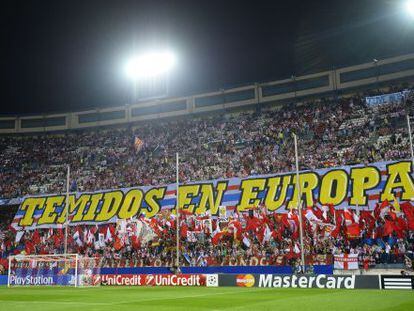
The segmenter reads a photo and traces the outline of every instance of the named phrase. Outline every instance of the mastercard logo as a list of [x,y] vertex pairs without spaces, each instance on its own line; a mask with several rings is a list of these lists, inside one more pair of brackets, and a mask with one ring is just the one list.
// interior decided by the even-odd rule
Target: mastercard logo
[[236,282],[237,286],[244,287],[253,287],[255,283],[255,279],[253,275],[249,274],[245,274],[247,275],[237,275],[236,280]]

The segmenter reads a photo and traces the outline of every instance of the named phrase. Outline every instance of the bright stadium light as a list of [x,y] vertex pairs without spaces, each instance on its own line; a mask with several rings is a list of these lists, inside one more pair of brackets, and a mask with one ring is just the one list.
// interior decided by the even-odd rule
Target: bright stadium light
[[407,0],[406,5],[406,7],[405,7],[409,15],[413,18],[414,18],[414,0]]
[[172,69],[176,61],[175,55],[167,50],[163,52],[154,52],[148,53],[133,57],[126,63],[125,68],[125,72],[127,76],[131,79],[135,80],[156,77],[162,75],[166,73]]

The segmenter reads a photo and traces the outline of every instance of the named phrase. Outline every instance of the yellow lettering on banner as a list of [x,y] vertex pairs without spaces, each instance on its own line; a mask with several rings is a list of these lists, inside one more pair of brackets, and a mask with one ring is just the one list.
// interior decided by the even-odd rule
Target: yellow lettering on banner
[[[76,201],[75,195],[70,195],[69,198],[69,212],[70,214],[74,212],[76,208],[81,208],[83,212],[85,208],[88,201],[89,201],[90,195],[86,194],[82,194]],[[58,218],[57,221],[58,224],[62,224],[65,222],[66,216],[66,206],[65,206]]]
[[194,213],[199,214],[205,213],[207,210],[211,210],[211,215],[217,215],[219,206],[220,206],[223,198],[224,192],[227,187],[228,182],[218,182],[215,191],[212,184],[202,184],[201,189],[201,197],[200,202]]
[[192,198],[197,197],[200,191],[200,185],[198,184],[193,184],[191,185],[184,185],[179,187],[179,207],[180,209],[194,213],[195,208],[196,206],[195,204],[191,204]]
[[59,206],[63,204],[65,197],[63,196],[52,196],[46,198],[45,207],[42,215],[39,219],[37,224],[39,225],[48,224],[55,224],[56,222],[57,217],[59,216],[55,209],[56,209],[56,206]]
[[120,209],[118,213],[118,217],[121,219],[127,219],[136,215],[140,209],[143,198],[143,191],[139,189],[133,189],[126,193]]
[[[313,206],[314,202],[313,190],[317,188],[319,181],[319,176],[313,172],[301,173],[299,177],[300,189],[300,199],[305,195],[305,207],[309,206]],[[292,184],[295,186],[293,195],[288,205],[289,209],[297,208],[298,204],[298,193],[299,189],[297,189],[296,184],[296,175],[294,175]]]
[[402,162],[391,164],[387,166],[388,172],[388,178],[385,186],[383,191],[381,195],[381,201],[388,200],[390,201],[393,200],[395,195],[393,191],[398,188],[402,189],[401,200],[409,200],[414,197],[414,185],[413,180],[411,175],[412,171],[412,161],[409,162]]
[[159,188],[153,188],[147,191],[145,195],[145,202],[146,202],[148,206],[144,208],[145,207],[141,207],[141,211],[142,209],[145,214],[146,219],[147,218],[151,218],[158,214],[161,208],[161,207],[158,201],[162,199],[165,195],[166,187],[163,187]]
[[332,170],[325,174],[322,179],[321,186],[320,184],[319,202],[324,205],[329,204],[338,205],[342,203],[346,199],[348,191],[349,178],[347,173],[343,170]]
[[108,221],[117,214],[123,198],[123,194],[122,191],[116,190],[118,191],[113,191],[104,193],[102,201],[103,201],[102,207],[95,220],[98,222],[103,222]]
[[96,216],[96,211],[100,201],[103,196],[103,193],[96,193],[92,195],[91,196],[88,209],[82,220],[85,221],[94,221]]
[[244,211],[252,207],[257,207],[260,203],[261,200],[257,198],[259,192],[265,190],[266,179],[262,178],[256,179],[250,179],[242,180],[240,188],[241,188],[241,198],[239,203],[237,206],[237,211]]
[[[76,213],[74,214],[71,222],[78,222],[82,221],[87,204],[90,200],[91,196],[90,194],[82,194],[76,201],[75,196],[70,196],[69,199],[69,214],[70,214],[74,212]],[[66,209],[65,212],[61,214],[59,220],[60,224],[65,222],[66,214]]]
[[375,188],[379,184],[380,180],[380,174],[379,169],[373,166],[368,167],[358,168],[351,168],[352,192],[350,201],[350,205],[356,205],[363,206],[367,205],[368,201],[368,196],[365,191]]
[[34,214],[36,209],[42,209],[45,202],[46,198],[38,197],[35,197],[31,198],[26,198],[22,204],[21,205],[20,209],[21,211],[25,211],[24,215],[22,218],[19,222],[19,226],[30,226],[33,224],[34,220]]
[[[267,182],[267,186],[268,191],[265,200],[265,205],[269,211],[273,211],[279,209],[284,203],[286,199],[287,194],[287,190],[290,184],[291,180],[291,175],[287,175],[283,176],[268,178]],[[278,195],[278,198],[275,197]],[[280,190],[278,194],[279,188]]]

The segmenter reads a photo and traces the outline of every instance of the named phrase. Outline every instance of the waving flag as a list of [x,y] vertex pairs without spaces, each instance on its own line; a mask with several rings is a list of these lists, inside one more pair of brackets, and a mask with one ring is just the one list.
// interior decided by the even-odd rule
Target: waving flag
[[346,231],[348,238],[356,238],[360,237],[360,228],[358,223],[354,223],[346,226]]
[[251,245],[251,243],[249,239],[246,235],[244,235],[242,240],[243,244],[247,247],[250,247]]
[[19,243],[25,232],[26,231],[19,231],[16,233],[15,242],[15,243]]
[[349,226],[355,223],[355,219],[354,216],[353,211],[345,207],[343,213],[343,215],[345,222],[346,225]]
[[139,137],[135,136],[134,143],[134,147],[136,152],[138,152],[142,150],[144,144],[142,140]]
[[414,208],[411,204],[410,202],[405,202],[401,204],[401,208],[406,217],[407,221],[407,225],[409,230],[414,230]]

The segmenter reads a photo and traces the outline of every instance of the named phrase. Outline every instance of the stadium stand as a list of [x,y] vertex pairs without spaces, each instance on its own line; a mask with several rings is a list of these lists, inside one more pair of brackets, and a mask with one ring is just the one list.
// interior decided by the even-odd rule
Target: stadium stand
[[[72,169],[72,176],[79,191],[87,191],[145,185],[155,185],[171,183],[175,178],[175,153],[180,152],[183,165],[180,178],[183,182],[290,171],[294,170],[292,132],[296,132],[301,139],[300,160],[301,169],[312,169],[361,163],[409,158],[409,149],[405,107],[403,103],[387,105],[380,108],[370,108],[365,105],[363,95],[336,101],[324,99],[298,106],[287,105],[278,110],[267,110],[260,112],[244,112],[206,117],[177,119],[122,127],[33,135],[0,137],[0,147],[3,151],[0,160],[0,198],[13,198],[31,194],[64,192],[65,168],[68,163]],[[137,154],[133,144],[136,136],[143,142],[142,150]],[[412,104],[409,100],[406,105]]]
[[[21,197],[29,194],[64,193],[66,164],[70,165],[73,172],[71,190],[84,191],[121,188],[142,185],[160,185],[175,182],[175,167],[174,154],[180,151],[181,161],[180,181],[185,182],[293,171],[294,161],[292,132],[300,137],[300,169],[313,169],[391,160],[409,159],[410,155],[406,119],[407,110],[413,105],[412,99],[374,107],[365,104],[365,93],[346,98],[321,99],[310,102],[266,108],[261,111],[242,111],[156,121],[122,126],[44,134],[13,135],[0,137],[0,198],[7,199]],[[219,265],[232,265],[231,260],[249,262],[252,258],[265,259],[267,264],[288,264],[296,267],[299,256],[298,243],[298,215],[294,211],[288,214],[266,213],[261,210],[246,213],[236,213],[225,225],[213,220],[212,227],[205,226],[203,221],[206,216],[184,215],[181,224],[181,239],[184,265],[198,266]],[[372,213],[358,214],[360,235],[351,239],[342,223],[344,212],[316,205],[310,210],[322,222],[336,224],[332,232],[321,231],[306,218],[305,233],[307,263],[332,263],[332,254],[358,254],[365,267],[377,264],[402,263],[413,256],[414,229],[411,224],[414,208],[407,201],[403,212],[396,215],[391,203],[377,205],[375,213],[383,216],[373,219]],[[141,220],[154,235],[145,242],[134,237],[136,222],[128,221],[114,225],[70,227],[69,251],[103,258],[106,267],[154,265],[156,261],[165,266],[171,266],[174,257],[175,215],[167,211],[149,220]],[[7,269],[7,254],[45,254],[62,253],[63,229],[41,229],[25,232],[17,237],[10,225],[13,214],[12,210],[3,215],[0,227],[0,266]],[[394,226],[390,232],[387,227],[391,220]],[[402,88],[391,88],[386,92],[395,92]]]

